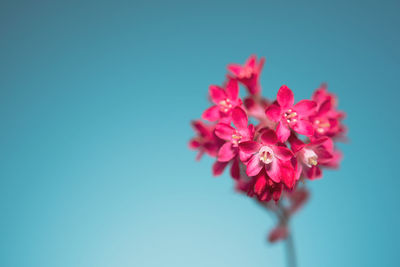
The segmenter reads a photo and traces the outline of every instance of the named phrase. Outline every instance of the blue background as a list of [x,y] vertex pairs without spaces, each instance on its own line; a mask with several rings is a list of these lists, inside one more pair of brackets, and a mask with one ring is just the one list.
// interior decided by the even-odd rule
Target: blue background
[[399,1],[234,1],[85,1],[0,1],[0,266],[12,267],[115,266],[284,266],[284,244],[271,245],[266,242],[266,236],[274,221],[250,199],[234,193],[228,173],[219,178],[212,178],[210,157],[195,163],[195,153],[187,149],[187,142],[193,134],[188,121],[198,117],[208,105],[206,97],[208,85],[223,82],[226,64],[234,62],[242,63],[252,53],[268,58],[261,80],[265,96],[274,97],[280,85],[286,84],[294,90],[297,100],[308,97],[321,82],[326,81],[340,99],[340,108],[346,111],[350,142],[341,146],[345,155],[341,170],[326,172],[322,180],[310,183],[312,199],[293,221],[294,235],[300,266],[398,266],[399,213],[398,139],[400,56]]

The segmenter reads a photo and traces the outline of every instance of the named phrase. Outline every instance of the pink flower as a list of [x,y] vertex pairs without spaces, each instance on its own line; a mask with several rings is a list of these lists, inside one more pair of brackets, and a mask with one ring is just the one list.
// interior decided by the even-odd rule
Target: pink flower
[[332,137],[342,136],[346,130],[344,126],[341,124],[341,120],[345,117],[345,113],[337,110],[337,101],[335,95],[327,91],[327,87],[324,83],[322,86],[315,91],[312,98],[317,104],[316,113],[309,118],[312,123],[314,128],[314,136],[317,137],[327,136]]
[[310,100],[303,100],[299,101],[295,106],[294,103],[294,96],[292,91],[284,84],[279,90],[277,94],[277,103],[273,104],[266,109],[266,113],[267,117],[273,121],[278,122],[277,129],[276,129],[278,138],[281,142],[285,142],[288,138],[290,134],[290,129],[293,129],[297,133],[311,137],[314,133],[313,125],[309,122],[308,117],[315,111],[316,103]]
[[245,162],[248,158],[250,156],[239,150],[239,144],[244,141],[252,140],[254,135],[254,127],[252,124],[248,125],[248,119],[247,115],[245,111],[239,107],[235,107],[232,112],[232,121],[236,129],[225,123],[217,123],[215,130],[215,134],[220,138],[226,141],[218,151],[218,161],[223,162],[227,162],[234,158],[235,156],[239,155],[241,160]]
[[208,125],[199,120],[191,122],[192,126],[194,130],[197,134],[197,136],[193,138],[189,141],[189,148],[200,151],[195,159],[200,160],[203,154],[206,153],[214,158],[216,156],[219,149],[222,145],[224,141],[217,137],[214,133],[215,125]]
[[267,202],[271,200],[272,198],[276,203],[280,199],[282,192],[283,188],[283,184],[274,182],[266,173],[263,169],[259,174],[254,177],[255,183],[253,189],[254,194],[257,196],[259,201],[263,202]]
[[293,153],[286,147],[282,144],[278,144],[278,140],[275,131],[266,128],[260,136],[260,142],[250,141],[243,142],[239,144],[240,150],[247,154],[253,154],[245,165],[247,166],[246,173],[249,176],[256,176],[264,168],[269,177],[276,183],[283,182],[288,188],[293,188],[295,180],[294,168],[291,162],[291,158],[293,157]]
[[328,137],[324,137],[317,139],[312,140],[310,143],[306,144],[295,136],[296,135],[292,135],[289,139],[292,149],[295,154],[297,161],[297,177],[303,175],[311,180],[319,178],[323,175],[320,167],[330,163],[333,158],[333,153],[334,149],[332,140]]
[[259,79],[265,60],[263,57],[257,64],[257,57],[253,54],[246,62],[242,67],[240,64],[229,64],[228,69],[233,75],[236,79],[240,81],[247,89],[250,94],[254,95],[260,93],[261,89]]
[[229,79],[224,89],[220,87],[212,84],[209,88],[209,95],[212,101],[215,105],[212,106],[203,112],[202,118],[209,121],[216,121],[221,119],[225,119],[228,124],[233,109],[238,106],[242,106],[242,102],[239,96],[239,91],[238,82],[233,79]]

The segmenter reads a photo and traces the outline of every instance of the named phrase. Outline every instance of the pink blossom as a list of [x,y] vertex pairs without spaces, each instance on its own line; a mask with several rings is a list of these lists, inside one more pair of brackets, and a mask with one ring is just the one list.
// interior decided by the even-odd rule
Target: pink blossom
[[239,155],[242,161],[246,161],[249,156],[245,153],[239,150],[239,144],[244,141],[247,141],[253,139],[254,133],[254,127],[252,124],[248,124],[248,118],[246,113],[241,107],[235,107],[232,112],[232,121],[236,129],[229,125],[225,123],[217,123],[215,130],[215,134],[220,138],[226,141],[218,151],[218,161],[223,162],[227,162],[234,158],[237,155]]
[[196,120],[191,122],[193,128],[197,135],[196,137],[192,138],[189,142],[189,148],[200,151],[195,159],[200,160],[203,154],[205,153],[213,157],[216,156],[219,149],[222,145],[224,141],[217,137],[214,133],[215,125],[208,125],[199,120]]
[[261,170],[265,168],[265,170],[268,175],[274,182],[278,183],[282,181],[287,187],[292,188],[295,181],[294,168],[291,162],[291,158],[293,157],[293,153],[283,144],[278,144],[278,140],[275,131],[268,129],[261,134],[259,142],[255,141],[247,141],[239,144],[240,150],[247,154],[253,154],[245,165],[247,166],[246,173],[249,176],[255,176],[260,173]]
[[299,101],[295,106],[294,103],[294,96],[292,91],[284,84],[279,90],[277,94],[277,102],[269,106],[266,110],[266,114],[269,119],[273,121],[278,122],[277,129],[276,128],[278,138],[281,142],[285,142],[290,135],[290,129],[293,129],[297,133],[311,137],[314,133],[314,129],[311,123],[307,118],[314,113],[316,106],[316,102],[309,100],[303,100]]
[[268,176],[264,169],[260,172],[254,177],[254,181],[255,181],[253,189],[254,194],[257,196],[259,201],[266,202],[270,201],[272,199],[276,202],[280,199],[282,192],[283,188],[283,184],[282,183],[278,183],[274,181],[269,177]]
[[310,116],[310,121],[312,122],[314,130],[314,136],[317,137],[327,136],[332,137],[339,137],[343,135],[346,131],[345,127],[341,124],[341,120],[345,117],[345,113],[337,110],[337,99],[335,95],[327,91],[327,86],[324,84],[314,92],[312,99],[317,103],[317,107],[316,112],[313,116]]
[[215,85],[211,85],[209,88],[209,94],[210,98],[215,105],[211,106],[210,108],[206,109],[202,115],[202,118],[209,121],[216,121],[221,119],[225,119],[225,121],[229,123],[229,120],[233,109],[238,106],[242,106],[242,102],[239,96],[239,91],[238,82],[234,79],[228,79],[228,81],[226,84],[225,89]]
[[243,84],[251,95],[256,95],[260,93],[261,89],[259,81],[260,76],[265,60],[264,58],[261,58],[257,64],[257,56],[253,55],[249,57],[249,58],[243,66],[239,64],[229,64],[228,69],[235,78]]
[[[335,95],[328,91],[325,83],[313,93],[311,100],[301,100],[295,104],[293,92],[284,84],[278,91],[276,99],[266,99],[261,96],[260,77],[264,62],[264,58],[257,60],[256,56],[251,56],[244,65],[234,64],[228,64],[227,82],[222,87],[214,85],[209,87],[209,98],[214,104],[201,114],[203,119],[214,122],[214,124],[207,124],[201,121],[191,122],[197,135],[189,143],[189,147],[198,151],[198,159],[205,153],[217,159],[212,166],[212,173],[216,176],[221,175],[229,165],[230,175],[234,180],[236,190],[256,199],[261,204],[275,213],[279,216],[279,224],[270,234],[270,240],[274,241],[286,238],[287,234],[287,222],[290,218],[305,202],[309,195],[305,187],[300,185],[300,180],[321,178],[324,168],[337,168],[342,158],[342,154],[335,146],[336,141],[345,137],[346,129],[342,122],[346,114],[337,109],[337,99]],[[240,84],[247,88],[243,103],[239,96],[239,87]],[[282,197],[289,201],[281,201]]]
[[304,176],[311,180],[319,178],[322,176],[321,166],[328,164],[333,160],[333,143],[331,139],[327,137],[323,137],[318,139],[315,139],[310,142],[306,144],[295,136],[296,135],[292,135],[289,139],[293,151],[297,160],[297,177]]

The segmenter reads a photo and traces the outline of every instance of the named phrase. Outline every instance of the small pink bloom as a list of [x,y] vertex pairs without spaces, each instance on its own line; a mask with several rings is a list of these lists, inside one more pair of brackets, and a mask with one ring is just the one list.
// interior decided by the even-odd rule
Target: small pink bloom
[[226,119],[228,124],[231,114],[232,110],[236,107],[242,105],[242,101],[239,97],[239,91],[238,82],[234,79],[228,79],[225,89],[215,85],[211,85],[209,88],[209,94],[210,98],[215,105],[212,106],[203,112],[202,118],[209,121],[216,121],[222,119]]
[[312,122],[314,130],[314,135],[316,138],[326,136],[331,137],[339,137],[343,136],[346,130],[341,121],[345,118],[345,113],[337,110],[337,99],[335,95],[327,91],[327,86],[324,84],[314,92],[312,99],[317,103],[317,107],[316,112],[313,116],[310,116],[310,121]]
[[219,149],[222,145],[224,141],[217,137],[214,133],[215,125],[208,125],[199,120],[191,122],[192,126],[194,130],[197,134],[197,136],[193,138],[189,141],[189,148],[200,151],[195,159],[200,160],[203,154],[206,153],[214,158],[216,156]]
[[247,154],[252,154],[252,155],[246,164],[247,166],[246,172],[248,176],[256,176],[264,168],[269,177],[276,183],[283,182],[288,188],[293,188],[295,180],[294,168],[291,162],[293,155],[289,149],[282,144],[278,144],[278,140],[275,131],[269,129],[262,132],[260,138],[260,142],[250,141],[243,142],[239,144],[240,150]]
[[233,75],[233,76],[245,86],[250,94],[255,95],[260,93],[261,89],[259,81],[260,76],[265,60],[263,57],[257,64],[257,59],[255,55],[252,55],[246,62],[243,66],[239,64],[229,64],[228,69]]
[[267,174],[263,168],[260,173],[255,176],[254,179],[255,182],[253,188],[252,187],[253,192],[257,197],[260,202],[267,202],[271,200],[272,198],[276,203],[280,199],[283,189],[283,184],[274,182]]
[[309,100],[303,100],[299,101],[295,106],[294,103],[294,96],[292,91],[284,84],[279,90],[277,96],[277,103],[273,104],[266,109],[266,114],[269,119],[273,121],[278,122],[277,129],[276,128],[278,138],[280,142],[285,142],[290,135],[290,129],[293,129],[297,133],[311,137],[314,133],[313,127],[311,123],[307,118],[314,113],[316,106],[316,102]]
[[317,139],[312,140],[311,142],[306,144],[295,136],[296,135],[291,135],[289,141],[291,144],[292,149],[295,154],[297,161],[297,171],[298,169],[297,176],[298,179],[300,175],[303,175],[311,180],[319,178],[323,175],[320,167],[330,163],[333,158],[333,153],[334,149],[332,140],[328,137],[324,137]]
[[239,155],[242,161],[246,161],[249,156],[245,153],[240,151],[238,147],[241,142],[245,141],[252,140],[254,135],[254,127],[252,124],[248,124],[248,118],[245,111],[239,107],[235,107],[232,112],[232,121],[236,129],[225,123],[217,123],[215,130],[215,134],[220,138],[226,141],[218,151],[218,161],[223,162],[227,162],[234,158],[235,156]]

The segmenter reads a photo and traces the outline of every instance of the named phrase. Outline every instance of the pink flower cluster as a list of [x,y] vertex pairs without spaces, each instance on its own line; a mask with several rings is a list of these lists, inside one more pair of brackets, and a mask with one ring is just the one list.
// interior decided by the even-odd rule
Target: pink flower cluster
[[[189,143],[190,147],[199,151],[198,160],[205,153],[216,159],[212,169],[214,176],[221,175],[226,167],[230,164],[230,173],[236,184],[236,189],[252,197],[256,197],[259,202],[265,203],[271,200],[278,202],[284,192],[290,195],[295,191],[300,181],[316,179],[322,177],[322,169],[338,167],[342,155],[335,146],[335,141],[344,138],[345,128],[342,123],[345,114],[337,109],[337,101],[335,95],[329,92],[324,84],[313,93],[311,99],[303,100],[296,102],[292,90],[285,85],[281,86],[278,91],[275,100],[269,100],[261,97],[260,75],[265,61],[262,57],[258,62],[256,56],[251,56],[244,65],[234,64],[228,65],[228,72],[224,86],[210,85],[209,90],[209,97],[213,105],[203,112],[202,117],[207,123],[200,120],[193,121],[192,125],[197,134]],[[245,87],[248,94],[243,100],[239,97],[239,86]]]

